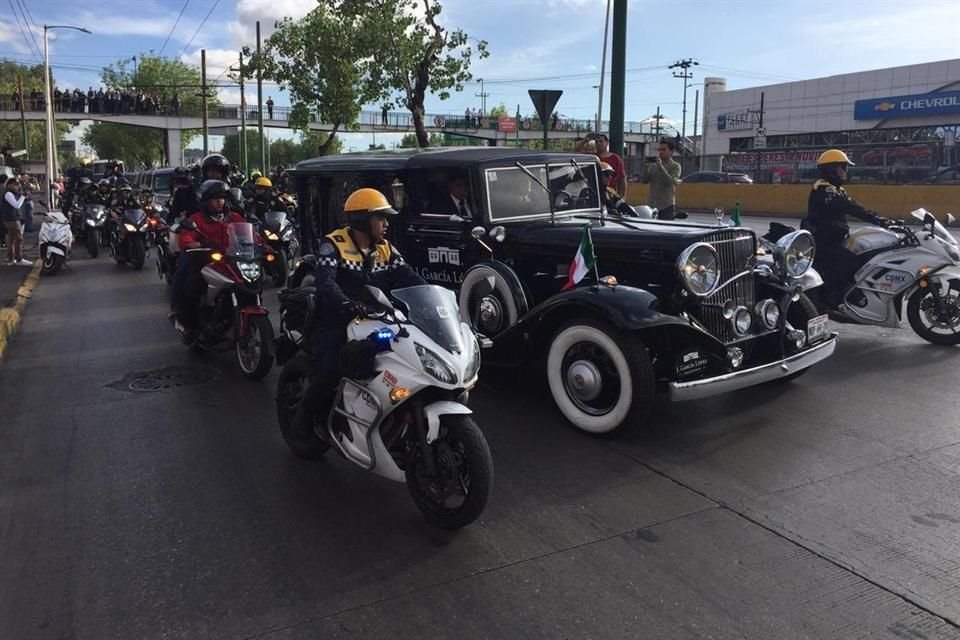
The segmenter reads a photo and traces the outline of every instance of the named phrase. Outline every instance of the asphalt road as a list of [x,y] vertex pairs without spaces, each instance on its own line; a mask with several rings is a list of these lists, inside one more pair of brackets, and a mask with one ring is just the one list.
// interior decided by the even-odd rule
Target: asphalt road
[[[482,521],[454,535],[425,526],[404,487],[363,473],[333,455],[318,463],[299,461],[287,452],[272,412],[276,370],[261,384],[242,380],[230,356],[191,355],[166,322],[167,289],[150,270],[136,274],[105,259],[88,260],[80,249],[70,271],[40,282],[0,372],[0,638],[7,640],[86,639],[333,638],[756,638],[761,639],[960,638],[960,404],[956,391],[960,349],[929,347],[909,331],[843,326],[837,355],[797,381],[657,409],[655,428],[601,440],[574,433],[536,391],[490,380],[473,398],[476,418],[490,441],[496,468],[495,492]],[[179,366],[195,371],[199,383],[158,391],[129,391],[129,375]]]

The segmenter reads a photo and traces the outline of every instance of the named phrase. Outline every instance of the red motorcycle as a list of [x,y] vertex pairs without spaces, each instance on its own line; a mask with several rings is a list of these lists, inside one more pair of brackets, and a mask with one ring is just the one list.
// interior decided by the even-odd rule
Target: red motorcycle
[[[204,248],[186,250],[187,260],[204,260],[201,274],[205,283],[205,291],[200,303],[198,335],[191,348],[213,351],[235,350],[236,360],[244,376],[254,380],[262,379],[272,368],[274,331],[266,309],[262,304],[261,299],[264,277],[264,264],[276,258],[256,242],[253,226],[245,221],[227,224],[227,248],[223,252]],[[179,228],[197,231],[195,224],[189,220],[184,220]],[[183,327],[178,323],[176,328],[183,334]]]

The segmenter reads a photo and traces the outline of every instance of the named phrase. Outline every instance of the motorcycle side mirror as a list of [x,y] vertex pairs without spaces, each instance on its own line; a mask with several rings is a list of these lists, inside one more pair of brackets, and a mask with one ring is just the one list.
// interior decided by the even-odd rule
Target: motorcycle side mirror
[[946,220],[947,226],[951,226],[955,225],[956,221],[956,219],[952,213],[947,213],[946,216]]
[[193,231],[197,230],[196,224],[191,220],[185,217],[179,224],[180,228],[189,230]]
[[475,226],[471,231],[471,236],[479,240],[486,234],[486,230],[481,226]]
[[375,303],[388,312],[395,312],[395,308],[381,289],[371,285],[365,285],[365,291]]

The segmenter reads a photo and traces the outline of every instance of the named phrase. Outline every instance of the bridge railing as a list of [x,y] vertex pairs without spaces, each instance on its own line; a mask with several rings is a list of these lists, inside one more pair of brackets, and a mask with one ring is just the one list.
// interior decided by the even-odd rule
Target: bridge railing
[[[101,115],[136,115],[140,116],[202,118],[201,105],[175,105],[171,103],[138,103],[126,100],[87,99],[81,102],[67,98],[55,102],[54,110],[58,117],[70,119]],[[427,128],[467,134],[503,130],[506,135],[517,131],[542,131],[544,124],[535,116],[521,116],[518,123],[513,115],[503,121],[497,116],[468,116],[464,114],[426,113],[423,121]],[[409,132],[414,130],[413,115],[406,111],[362,111],[358,120],[359,126],[385,130]],[[591,119],[576,119],[559,117],[547,121],[546,126],[552,131],[572,132],[585,134],[595,130],[595,121]],[[241,105],[219,104],[208,106],[208,119],[241,120]],[[264,122],[287,122],[293,110],[289,107],[264,107]],[[631,134],[652,133],[650,125],[639,122],[624,122],[624,131]],[[26,111],[36,112],[45,110],[44,100],[27,97],[24,106]],[[20,111],[19,103],[10,96],[0,99],[0,111]],[[259,119],[257,107],[247,105],[245,109],[248,122],[255,122]],[[609,129],[609,122],[603,121],[600,128],[605,131]],[[320,123],[319,118],[313,113],[310,122]]]

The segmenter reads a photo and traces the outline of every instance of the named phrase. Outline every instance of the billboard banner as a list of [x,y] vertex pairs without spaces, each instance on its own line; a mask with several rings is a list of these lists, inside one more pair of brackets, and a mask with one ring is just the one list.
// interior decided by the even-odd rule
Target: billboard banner
[[883,119],[946,114],[960,114],[960,91],[950,91],[863,100],[856,101],[854,107],[854,120],[878,120]]

